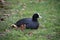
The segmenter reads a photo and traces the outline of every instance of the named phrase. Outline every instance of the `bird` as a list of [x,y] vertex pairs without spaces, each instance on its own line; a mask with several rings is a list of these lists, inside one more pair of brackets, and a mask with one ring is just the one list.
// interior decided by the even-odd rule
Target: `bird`
[[32,17],[30,18],[24,18],[19,20],[15,23],[12,25],[12,27],[19,28],[22,30],[27,29],[38,29],[39,25],[38,19],[39,17],[42,18],[39,14],[40,13],[34,13]]

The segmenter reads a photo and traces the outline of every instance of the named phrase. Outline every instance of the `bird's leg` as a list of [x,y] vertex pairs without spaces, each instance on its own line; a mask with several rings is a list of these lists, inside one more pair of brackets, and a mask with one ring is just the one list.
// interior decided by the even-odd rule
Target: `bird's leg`
[[26,24],[22,24],[20,27],[20,28],[23,32],[26,27]]

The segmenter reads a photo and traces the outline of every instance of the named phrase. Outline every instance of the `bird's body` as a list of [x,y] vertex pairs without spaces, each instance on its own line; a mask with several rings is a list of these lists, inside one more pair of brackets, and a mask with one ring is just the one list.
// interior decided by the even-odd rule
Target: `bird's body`
[[15,25],[19,27],[21,26],[19,25],[25,24],[27,29],[30,29],[28,28],[33,29],[37,29],[39,25],[38,21],[33,21],[32,18],[25,18],[23,19],[22,19],[16,22]]

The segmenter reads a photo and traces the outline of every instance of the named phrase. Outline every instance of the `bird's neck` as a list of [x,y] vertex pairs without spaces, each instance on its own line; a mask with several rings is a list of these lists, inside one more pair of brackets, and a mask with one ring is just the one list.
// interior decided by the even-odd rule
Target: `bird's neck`
[[37,21],[37,18],[32,18],[32,21]]

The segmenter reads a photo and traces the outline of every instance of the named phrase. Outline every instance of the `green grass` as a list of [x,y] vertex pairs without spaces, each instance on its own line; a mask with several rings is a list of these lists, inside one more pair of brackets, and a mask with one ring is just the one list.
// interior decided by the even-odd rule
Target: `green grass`
[[[32,0],[30,1],[30,0],[5,0],[10,3],[9,6],[7,5],[6,8],[8,7],[9,9],[6,9],[5,13],[9,13],[10,15],[9,17],[6,17],[5,21],[0,21],[0,32],[5,34],[3,35],[2,36],[0,35],[0,40],[59,40],[60,38],[58,37],[59,35],[56,36],[57,33],[56,32],[60,32],[60,6],[59,5],[60,5],[60,1],[59,0],[45,0],[45,1],[42,0],[42,1],[38,2],[36,0]],[[40,23],[40,25],[39,28],[37,30],[25,29],[25,31],[23,32],[21,30],[18,29],[17,31],[16,29],[9,29],[10,26],[11,26],[11,24],[15,23],[16,21],[18,21],[19,19],[22,19],[22,18],[28,18],[29,17],[29,18],[32,17],[32,16],[35,12],[39,12],[42,17],[42,19],[38,19],[39,23]],[[32,32],[32,34],[31,35],[29,35],[29,32]],[[4,31],[7,29],[7,32]],[[2,16],[3,14],[1,14]],[[31,2],[32,1],[32,2]],[[56,38],[57,37],[57,38]]]

